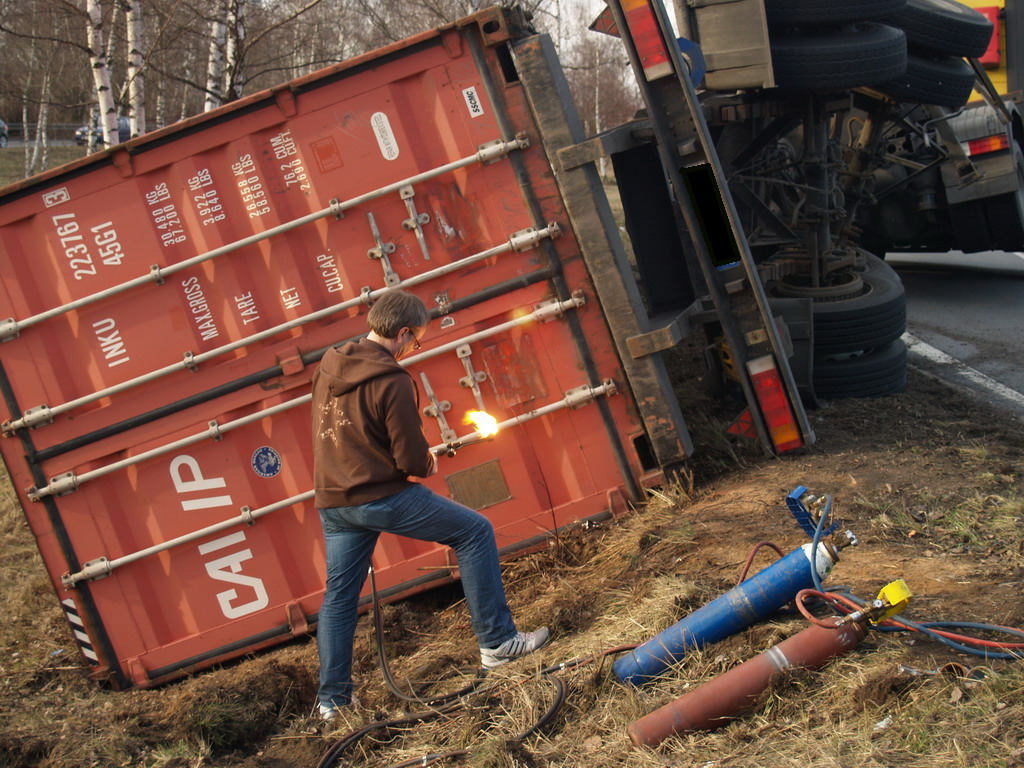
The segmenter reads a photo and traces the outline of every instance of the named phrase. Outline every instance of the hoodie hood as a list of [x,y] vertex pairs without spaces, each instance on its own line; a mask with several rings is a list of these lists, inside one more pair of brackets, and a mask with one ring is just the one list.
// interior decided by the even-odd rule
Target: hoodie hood
[[341,349],[333,348],[324,355],[319,368],[319,375],[325,377],[330,395],[337,397],[372,379],[397,373],[409,374],[388,350],[376,343],[363,338],[356,342],[344,345]]

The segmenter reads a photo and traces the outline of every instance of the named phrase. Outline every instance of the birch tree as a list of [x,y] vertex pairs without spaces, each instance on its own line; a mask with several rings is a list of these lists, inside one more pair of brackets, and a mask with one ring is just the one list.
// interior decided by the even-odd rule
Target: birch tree
[[97,99],[100,124],[104,142],[108,147],[118,143],[118,119],[104,44],[104,21],[101,0],[86,0],[86,7],[88,18],[88,49]]
[[[40,99],[35,134],[32,144],[31,161],[26,151],[26,175],[31,175],[38,168],[46,168],[48,164],[49,145],[48,133],[50,106],[48,98],[51,86],[51,65],[48,63],[45,69],[41,88],[41,92],[44,98]],[[26,129],[25,134],[26,141],[28,138],[28,133]]]
[[243,64],[244,60],[246,0],[228,0],[225,57],[224,80],[221,92],[226,100],[232,101],[241,97],[244,91],[245,77]]
[[128,98],[131,129],[131,136],[135,137],[146,132],[146,113],[144,80],[143,25],[140,0],[126,0],[124,7],[126,21],[128,57],[127,77],[128,81]]
[[[52,81],[51,72],[52,58],[48,55],[52,48],[47,42],[35,39],[24,40],[28,50],[22,49],[24,67],[23,82],[21,86],[21,116],[24,140],[24,172],[27,177],[46,165],[48,153],[48,137],[45,128],[48,122],[50,89]],[[36,119],[36,130],[34,136],[30,134],[29,127],[31,118]],[[34,102],[38,107],[35,113],[30,112],[30,107]],[[41,69],[43,78],[36,81]]]
[[[210,40],[203,112],[208,112],[220,106],[222,102],[221,88],[224,75],[224,59],[227,29],[222,12],[210,21]],[[219,8],[223,10],[223,3]]]

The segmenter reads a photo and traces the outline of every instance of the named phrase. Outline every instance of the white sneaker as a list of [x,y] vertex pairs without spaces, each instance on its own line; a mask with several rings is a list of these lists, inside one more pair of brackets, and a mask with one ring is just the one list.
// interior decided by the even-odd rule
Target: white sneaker
[[529,654],[543,647],[549,640],[549,631],[547,627],[542,627],[530,632],[519,632],[514,636],[497,647],[492,649],[480,647],[482,666],[486,669],[492,669],[513,660]]
[[318,703],[318,716],[324,722],[330,722],[337,718],[340,712],[344,709],[352,708],[354,709],[359,707],[358,701],[354,696],[348,704],[340,706],[326,705],[322,703]]

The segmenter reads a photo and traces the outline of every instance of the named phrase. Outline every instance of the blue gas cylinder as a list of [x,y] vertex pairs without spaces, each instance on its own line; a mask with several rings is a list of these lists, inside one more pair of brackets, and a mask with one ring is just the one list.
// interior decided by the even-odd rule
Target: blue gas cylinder
[[[813,589],[811,542],[807,543],[665,630],[655,637],[615,661],[612,670],[620,681],[640,685],[657,676],[684,657],[688,650],[697,649],[725,638],[769,616],[794,598],[801,589]],[[828,575],[838,558],[833,549],[819,543],[815,565],[820,579]]]

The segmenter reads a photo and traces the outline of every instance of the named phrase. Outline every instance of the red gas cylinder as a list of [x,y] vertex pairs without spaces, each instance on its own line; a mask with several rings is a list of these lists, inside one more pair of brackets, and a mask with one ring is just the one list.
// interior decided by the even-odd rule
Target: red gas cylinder
[[772,675],[788,668],[818,669],[833,658],[853,650],[865,636],[865,630],[858,624],[839,626],[836,630],[812,625],[797,634],[629,725],[627,731],[633,743],[639,746],[655,746],[672,734],[694,730],[711,730],[725,725],[750,707],[754,700],[768,685]]

